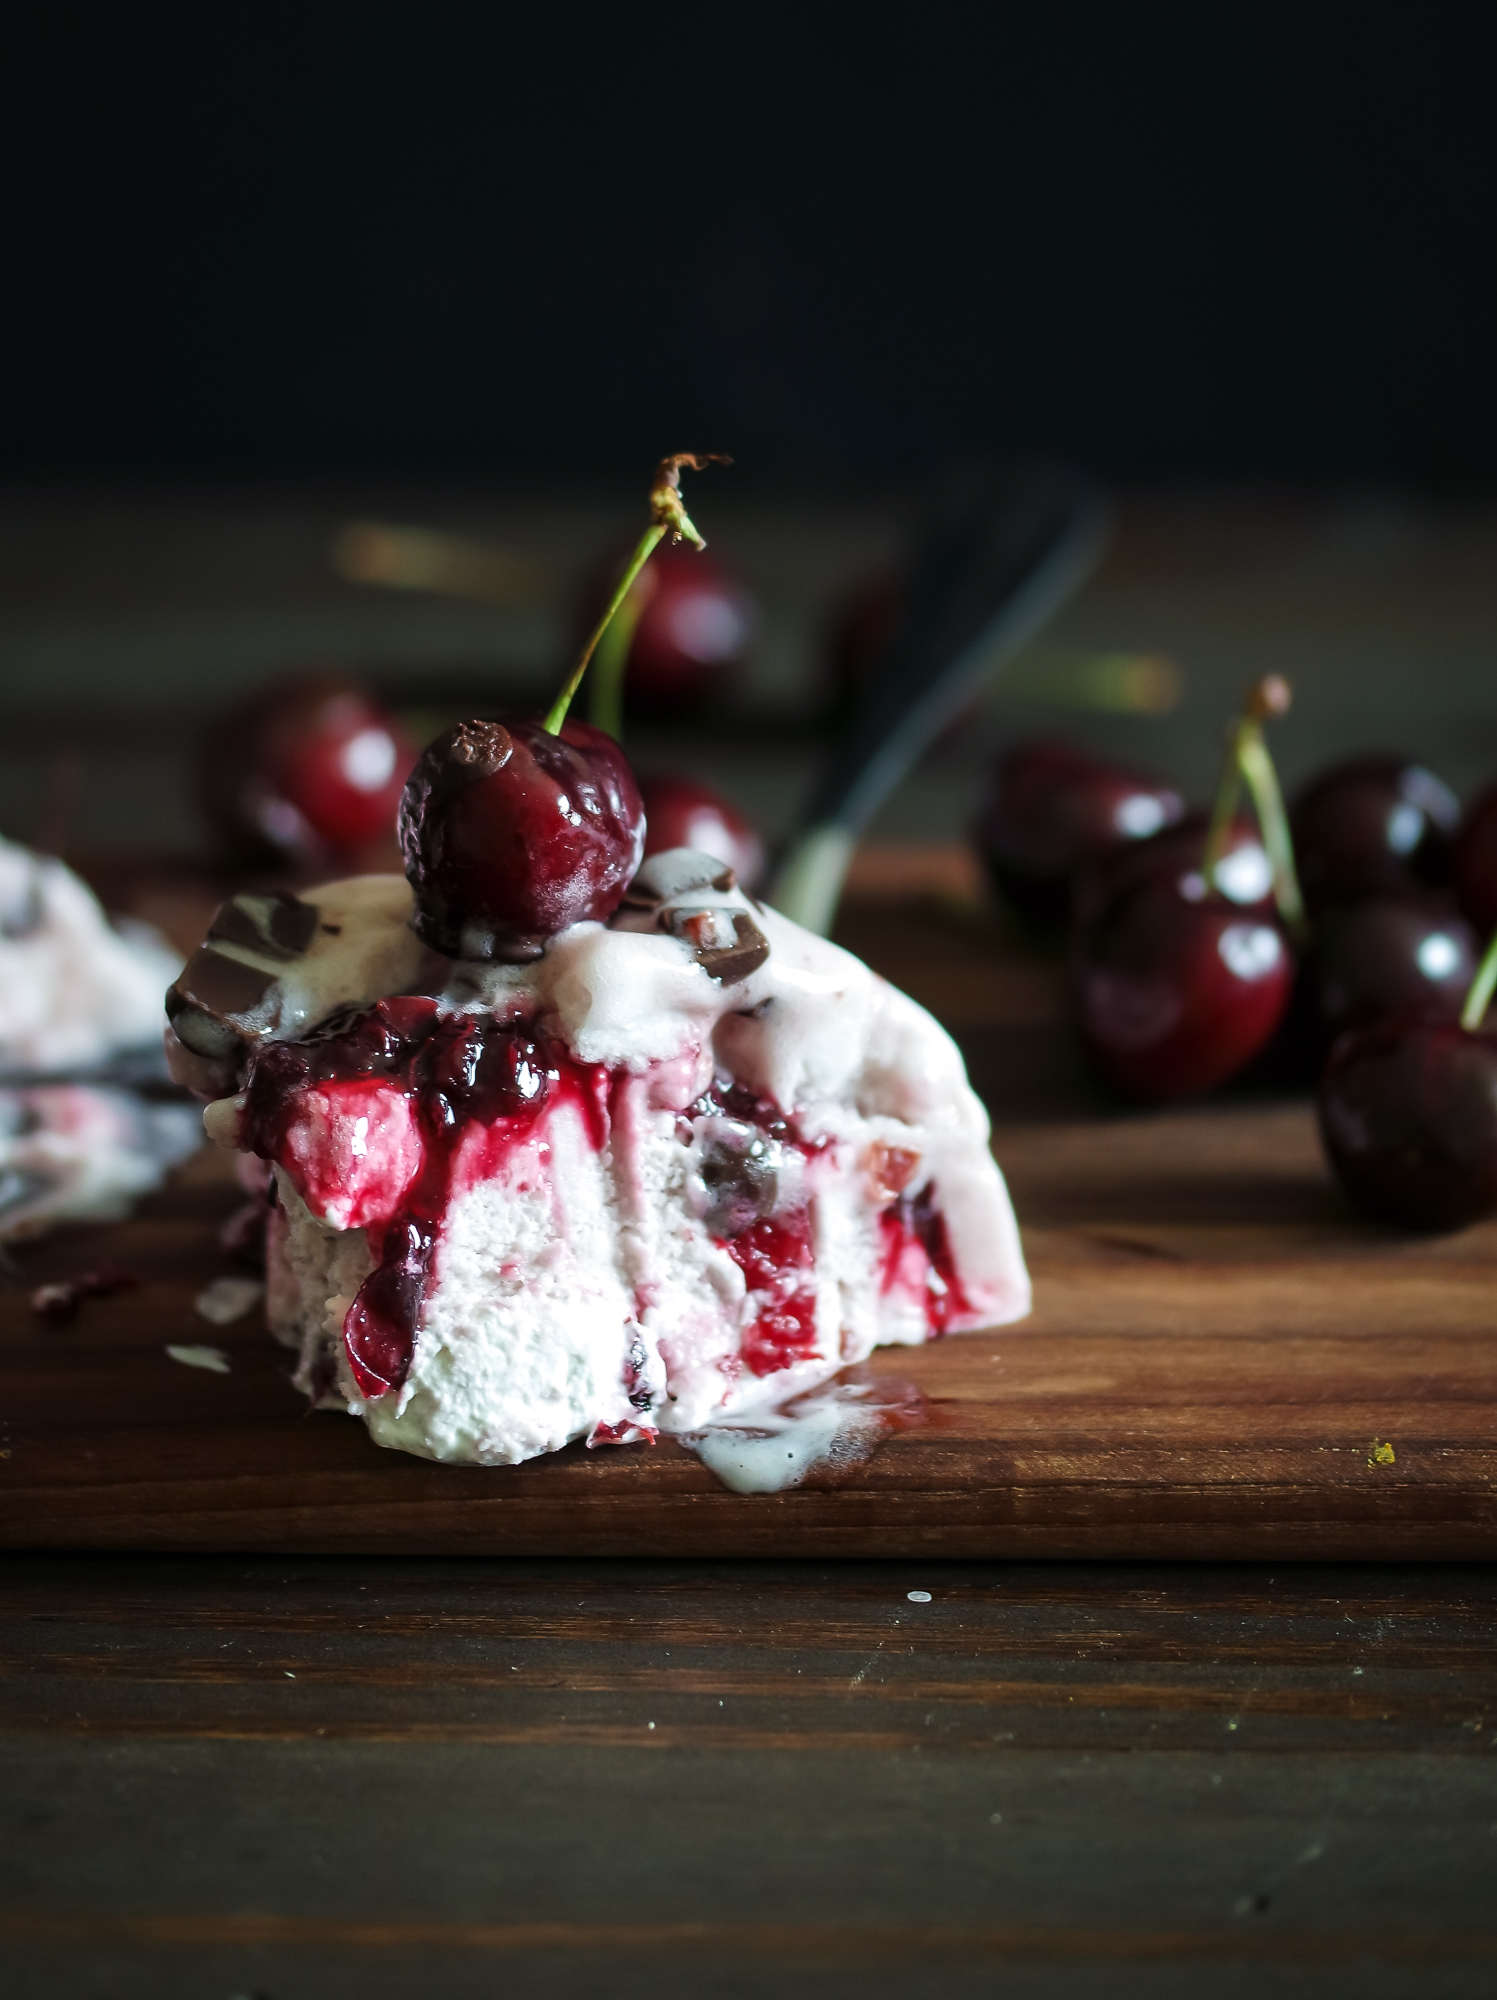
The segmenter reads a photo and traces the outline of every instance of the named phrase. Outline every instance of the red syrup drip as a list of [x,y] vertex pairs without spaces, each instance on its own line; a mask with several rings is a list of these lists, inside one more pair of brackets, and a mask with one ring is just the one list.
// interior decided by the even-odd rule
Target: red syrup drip
[[[886,1294],[897,1287],[918,1288],[932,1336],[944,1335],[954,1318],[972,1309],[955,1270],[944,1218],[935,1207],[934,1188],[928,1185],[913,1197],[903,1195],[879,1217],[883,1246],[882,1289]],[[911,1252],[915,1252],[915,1270],[911,1270]]]
[[[405,1099],[420,1148],[413,1172],[407,1154],[392,1156],[387,1185],[361,1190],[361,1215],[376,1263],[345,1317],[342,1337],[359,1393],[372,1400],[402,1385],[408,1373],[436,1242],[460,1175],[466,1182],[495,1175],[507,1155],[529,1139],[546,1106],[570,1099],[581,1110],[590,1141],[599,1152],[609,1139],[608,1072],[604,1066],[578,1063],[558,1044],[476,1014],[441,1014],[431,998],[387,998],[353,1019],[342,1017],[308,1041],[269,1043],[251,1061],[243,1125],[245,1147],[303,1179],[309,1162],[290,1145],[311,1090],[358,1107],[393,1093]],[[476,1126],[485,1132],[476,1154],[470,1140]]]

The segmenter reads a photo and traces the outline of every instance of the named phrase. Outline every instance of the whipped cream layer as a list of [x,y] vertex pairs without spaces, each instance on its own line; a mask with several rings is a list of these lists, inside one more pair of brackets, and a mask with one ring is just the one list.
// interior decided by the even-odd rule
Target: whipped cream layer
[[[366,1010],[293,1043],[270,1020],[293,1019],[304,1038],[308,1008],[259,990],[248,1026],[245,1089],[208,1107],[210,1133],[273,1161],[280,1200],[271,1217],[269,1306],[274,1331],[301,1350],[301,1381],[321,1402],[346,1404],[379,1442],[438,1459],[511,1464],[584,1436],[594,1443],[698,1429],[808,1389],[880,1345],[1009,1322],[1029,1310],[1029,1288],[1010,1205],[956,1047],[930,1016],[846,952],[744,897],[717,861],[680,849],[647,862],[611,925],[575,925],[525,966],[443,963],[439,991],[408,945],[409,891],[394,877],[353,900],[339,884],[337,934],[316,946],[320,1006]],[[369,966],[404,965],[407,990],[369,1005]],[[306,968],[289,971],[287,991],[306,995]]]

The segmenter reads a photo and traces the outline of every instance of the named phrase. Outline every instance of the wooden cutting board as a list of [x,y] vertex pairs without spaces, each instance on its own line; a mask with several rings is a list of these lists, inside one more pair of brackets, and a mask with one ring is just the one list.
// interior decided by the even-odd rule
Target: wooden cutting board
[[[996,1151],[1009,1176],[1036,1285],[1036,1313],[1022,1326],[879,1357],[879,1371],[917,1383],[931,1403],[931,1425],[893,1438],[846,1481],[753,1498],[729,1494],[679,1445],[567,1452],[514,1469],[449,1469],[378,1449],[352,1419],[306,1412],[257,1313],[225,1328],[205,1324],[192,1302],[208,1281],[231,1270],[215,1231],[237,1200],[226,1159],[205,1153],[125,1225],[53,1239],[22,1254],[27,1285],[112,1260],[140,1274],[138,1291],[86,1303],[71,1324],[36,1319],[20,1286],[0,1295],[0,1547],[624,1555],[1473,1559],[1497,1555],[1497,1223],[1432,1240],[1375,1229],[1352,1218],[1324,1170],[1308,1101],[1241,1093],[1158,1115],[1123,1112],[1091,1093],[1064,1025],[1060,969],[1023,954],[969,907],[861,903],[843,922],[845,940],[938,1012],[964,1043],[974,1079],[994,1110]],[[207,1343],[228,1353],[228,1375],[180,1366],[166,1347]]]

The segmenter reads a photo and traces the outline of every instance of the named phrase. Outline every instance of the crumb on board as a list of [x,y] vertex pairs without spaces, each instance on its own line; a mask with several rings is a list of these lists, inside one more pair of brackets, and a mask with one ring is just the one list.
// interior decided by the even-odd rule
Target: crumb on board
[[221,1276],[211,1283],[194,1299],[194,1308],[198,1315],[216,1325],[228,1324],[244,1316],[260,1301],[266,1287],[261,1280],[238,1276]]
[[1370,1447],[1368,1460],[1368,1464],[1391,1465],[1397,1461],[1393,1443],[1374,1439]]
[[208,1345],[182,1344],[168,1344],[164,1350],[170,1358],[185,1366],[222,1374],[230,1373],[229,1358],[222,1350]]

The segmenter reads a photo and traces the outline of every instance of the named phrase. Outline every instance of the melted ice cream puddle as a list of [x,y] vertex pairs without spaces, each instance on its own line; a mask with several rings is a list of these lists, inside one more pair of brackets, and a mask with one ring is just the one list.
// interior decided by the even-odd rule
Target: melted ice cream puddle
[[895,1431],[917,1428],[927,1421],[926,1399],[913,1385],[902,1382],[844,1377],[775,1406],[731,1418],[679,1438],[729,1490],[742,1494],[781,1492],[802,1484],[813,1472],[836,1478],[869,1460],[881,1442]]

